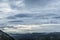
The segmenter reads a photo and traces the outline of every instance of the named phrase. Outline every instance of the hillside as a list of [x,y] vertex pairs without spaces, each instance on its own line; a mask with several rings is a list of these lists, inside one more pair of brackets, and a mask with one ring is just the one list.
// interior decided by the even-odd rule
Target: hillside
[[14,38],[13,38],[4,32],[0,30],[0,40],[14,40]]

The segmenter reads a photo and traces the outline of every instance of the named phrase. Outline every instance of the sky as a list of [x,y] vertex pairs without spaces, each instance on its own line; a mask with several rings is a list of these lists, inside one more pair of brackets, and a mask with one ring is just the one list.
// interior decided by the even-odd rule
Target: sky
[[[6,26],[10,27],[9,26],[15,26],[18,25],[16,26],[21,25],[35,25],[48,24],[60,24],[60,0],[0,0],[0,28],[5,28]],[[13,28],[14,27],[12,27],[12,28]]]
[[60,32],[60,24],[43,24],[39,25],[16,25],[12,27],[12,26],[7,27],[9,26],[2,28],[1,29],[1,30],[7,33],[11,33],[14,34],[19,33],[17,34],[22,33],[45,33],[56,32]]

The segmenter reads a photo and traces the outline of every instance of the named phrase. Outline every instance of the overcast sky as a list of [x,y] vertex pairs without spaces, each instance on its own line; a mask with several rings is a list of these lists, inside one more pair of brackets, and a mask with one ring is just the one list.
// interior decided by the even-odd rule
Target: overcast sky
[[8,25],[12,25],[23,24],[60,24],[60,0],[0,0],[0,24]]
[[[43,24],[60,24],[60,0],[0,0],[0,27],[2,28],[8,26],[12,25],[10,26],[18,25],[33,25],[31,24],[35,25],[40,24],[38,25]],[[54,30],[55,30],[55,29],[54,28]]]

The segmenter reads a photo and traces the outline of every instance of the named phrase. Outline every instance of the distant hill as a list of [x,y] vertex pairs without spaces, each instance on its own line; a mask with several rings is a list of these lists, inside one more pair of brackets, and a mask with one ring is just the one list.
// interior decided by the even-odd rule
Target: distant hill
[[52,33],[35,33],[29,34],[31,33],[23,34],[12,34],[12,37],[16,39],[17,40],[60,40],[60,32],[54,32]]
[[13,38],[4,32],[0,30],[0,40],[14,40],[14,38]]

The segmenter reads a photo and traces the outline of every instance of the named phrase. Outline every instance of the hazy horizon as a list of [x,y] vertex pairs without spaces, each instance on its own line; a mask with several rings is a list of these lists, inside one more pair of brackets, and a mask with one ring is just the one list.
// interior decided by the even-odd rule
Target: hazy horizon
[[46,32],[44,33],[56,32],[60,32],[60,24],[43,24],[39,25],[16,25],[12,26],[12,25],[1,28],[0,29],[5,32],[10,33],[16,34],[17,33],[42,33]]

